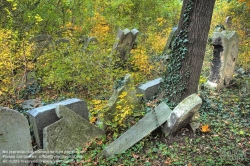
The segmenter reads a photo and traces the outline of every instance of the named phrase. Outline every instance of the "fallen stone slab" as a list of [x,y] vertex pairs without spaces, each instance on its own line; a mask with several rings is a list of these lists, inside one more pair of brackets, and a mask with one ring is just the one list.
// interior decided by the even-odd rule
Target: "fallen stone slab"
[[20,162],[26,158],[24,157],[19,158],[22,154],[22,156],[26,155],[27,156],[33,152],[32,148],[31,139],[28,121],[25,116],[24,116],[20,113],[14,110],[8,108],[2,107],[0,107],[0,165],[3,166],[14,166],[18,165],[22,166],[26,166],[29,164]]
[[145,83],[141,85],[137,88],[137,94],[142,95],[142,97],[144,100],[148,100],[153,96],[154,96],[158,93],[160,84],[161,84],[162,80],[162,78],[159,78],[155,79],[151,81]]
[[163,101],[162,103],[158,105],[155,109],[150,112],[143,118],[117,139],[113,142],[107,147],[106,147],[100,155],[104,155],[106,157],[112,156],[112,155],[121,153],[123,152],[132,146],[146,136],[151,132],[157,128],[167,120],[171,112],[171,110]]
[[190,123],[193,118],[193,117],[195,114],[199,109],[202,103],[202,101],[200,97],[196,94],[193,94],[187,97],[178,104],[174,109],[170,115],[168,121],[167,119],[167,123],[164,124],[163,129],[162,129],[166,136],[173,134],[178,130]]
[[56,106],[61,105],[67,106],[70,109],[85,119],[88,120],[88,110],[86,102],[82,100],[74,98],[66,100],[57,103],[51,104],[28,111],[29,120],[34,132],[35,139],[38,146],[38,148],[42,149],[43,147],[43,129],[53,123],[59,120],[59,119],[56,114],[55,111]]
[[44,148],[45,150],[60,151],[66,151],[75,150],[76,148],[83,147],[89,142],[97,137],[102,136],[105,134],[102,130],[90,123],[85,119],[80,116],[65,106],[59,104],[56,108],[56,113],[57,117],[61,119],[54,123],[48,126],[43,129],[43,142]]

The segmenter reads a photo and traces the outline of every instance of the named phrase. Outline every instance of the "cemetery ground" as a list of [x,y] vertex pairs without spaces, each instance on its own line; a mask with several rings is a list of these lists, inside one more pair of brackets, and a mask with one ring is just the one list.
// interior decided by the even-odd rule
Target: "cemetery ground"
[[[123,125],[115,129],[110,126],[106,130],[106,136],[88,143],[87,147],[80,147],[54,165],[129,165],[154,165],[154,166],[169,165],[249,165],[250,159],[250,93],[243,89],[248,87],[244,87],[243,82],[249,80],[249,73],[242,74],[237,72],[229,86],[219,91],[213,91],[208,89],[204,89],[203,85],[205,76],[201,76],[199,94],[202,99],[202,105],[199,110],[200,116],[199,120],[200,126],[194,133],[189,126],[184,127],[172,136],[165,137],[159,128],[147,136],[123,153],[111,157],[105,158],[99,155],[103,150],[106,147],[118,137],[132,126],[148,112],[153,107],[157,104],[157,99],[149,101],[144,104],[144,111],[136,111],[123,122]],[[63,97],[55,95],[44,103],[44,105],[68,98],[66,94]],[[33,147],[36,148],[36,144],[33,138]],[[19,106],[19,111],[25,114],[25,110],[21,110]]]

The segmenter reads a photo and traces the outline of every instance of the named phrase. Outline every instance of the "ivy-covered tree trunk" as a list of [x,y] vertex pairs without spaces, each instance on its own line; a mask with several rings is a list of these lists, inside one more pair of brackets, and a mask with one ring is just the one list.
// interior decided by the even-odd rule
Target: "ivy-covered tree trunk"
[[204,58],[208,35],[214,6],[216,0],[184,0],[177,33],[173,41],[171,51],[170,57],[168,65],[167,70],[163,77],[164,82],[161,88],[164,88],[166,97],[172,102],[178,103],[180,101],[191,94],[196,93],[198,88],[199,79],[201,71]]

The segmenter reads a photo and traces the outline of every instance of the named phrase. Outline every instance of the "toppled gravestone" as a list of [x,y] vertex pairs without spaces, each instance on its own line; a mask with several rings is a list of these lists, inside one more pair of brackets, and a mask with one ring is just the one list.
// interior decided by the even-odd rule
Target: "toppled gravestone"
[[212,45],[214,46],[214,50],[212,64],[209,78],[207,82],[205,83],[205,87],[218,90],[228,85],[229,85],[230,81],[232,78],[234,71],[235,65],[237,60],[238,52],[238,47],[239,41],[237,32],[233,31],[228,31],[224,30],[221,32],[214,32],[212,38]]
[[43,142],[44,148],[45,150],[60,151],[68,151],[73,150],[80,147],[84,147],[85,145],[96,137],[102,136],[105,134],[102,130],[88,122],[88,121],[77,114],[65,106],[61,105],[58,105],[55,110],[56,110],[56,114],[58,118],[60,118],[61,119],[43,129]]
[[178,130],[190,123],[192,121],[193,117],[198,111],[202,103],[202,101],[200,97],[196,94],[192,94],[180,102],[174,109],[171,113],[167,121],[164,125],[162,130],[165,134],[167,136],[173,134]]
[[126,132],[123,134],[102,151],[100,155],[107,157],[109,157],[123,152],[132,146],[146,136],[155,129],[157,128],[165,122],[167,123],[163,126],[163,130],[166,135],[167,136],[174,133],[180,129],[191,121],[194,115],[200,107],[202,102],[201,98],[197,94],[192,94],[179,103],[174,109],[173,111],[163,102],[160,104],[153,110],[147,114]]
[[82,100],[74,98],[66,100],[57,103],[51,104],[28,111],[29,120],[33,129],[36,142],[39,148],[42,149],[43,147],[43,129],[53,123],[59,120],[59,119],[56,114],[55,111],[56,106],[61,105],[67,106],[68,108],[72,110],[79,115],[85,119],[88,120],[88,110],[86,102]]
[[[136,90],[134,86],[134,82],[131,75],[130,74],[126,74],[124,78],[120,81],[120,85],[114,89],[114,91],[106,106],[103,108],[106,110],[104,114],[98,116],[102,116],[101,120],[102,119],[103,119],[107,122],[108,121],[112,121],[114,118],[116,113],[119,113],[119,109],[117,108],[118,104],[121,108],[121,109],[127,106],[131,108],[129,109],[135,110],[139,110],[141,109],[141,105],[139,104],[138,99],[136,94]],[[119,97],[123,94],[123,98]]]
[[2,107],[0,107],[0,165],[3,166],[14,166],[18,165],[23,166],[27,166],[28,164],[26,163],[21,162],[23,161],[28,161],[28,156],[33,152],[32,148],[31,139],[28,121],[22,114],[14,110],[8,108]]
[[158,78],[153,80],[140,85],[137,89],[137,93],[140,95],[138,96],[142,95],[141,97],[145,100],[149,100],[149,99],[157,94],[159,90],[160,83],[162,82],[162,78]]
[[132,49],[136,39],[139,32],[137,29],[134,29],[130,30],[126,28],[127,29],[121,30],[119,28],[115,44],[113,46],[113,51],[115,51],[115,57],[118,58],[117,61],[118,65],[121,67],[126,64],[127,61],[129,57],[129,54],[131,50]]

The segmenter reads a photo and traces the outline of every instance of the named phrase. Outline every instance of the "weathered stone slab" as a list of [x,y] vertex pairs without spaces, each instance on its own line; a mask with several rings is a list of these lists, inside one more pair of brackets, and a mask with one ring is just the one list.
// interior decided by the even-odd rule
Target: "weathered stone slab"
[[238,52],[238,34],[234,31],[227,31],[225,30],[221,32],[214,32],[212,38],[212,44],[214,47],[214,51],[211,69],[210,75],[207,83],[205,83],[205,87],[209,88],[214,89],[214,88],[218,90],[228,85],[229,85],[230,82],[234,73],[234,68],[237,60]]
[[160,84],[162,80],[162,78],[157,78],[157,79],[147,82],[144,84],[140,85],[137,89],[137,92],[140,96],[142,93],[142,97],[144,100],[148,100],[153,96],[154,96],[158,93]]
[[88,110],[86,102],[82,100],[74,98],[66,100],[60,102],[48,105],[30,110],[28,113],[29,116],[29,120],[33,129],[35,138],[37,143],[38,147],[42,149],[43,139],[43,129],[53,123],[59,120],[55,112],[55,110],[56,106],[61,105],[67,106],[68,108],[72,110],[79,115],[87,120],[88,120]]
[[163,101],[162,103],[158,105],[155,109],[150,112],[143,118],[126,132],[113,142],[107,147],[104,150],[101,154],[107,157],[124,152],[126,150],[132,146],[146,136],[151,132],[157,128],[162,124],[169,118],[171,111],[171,110]]
[[43,138],[44,136],[43,142],[44,148],[45,150],[62,151],[68,151],[73,150],[79,147],[83,147],[87,143],[94,139],[96,137],[101,136],[105,133],[102,130],[88,122],[88,121],[77,114],[65,106],[59,104],[56,108],[56,113],[57,117],[61,119],[54,123],[48,126],[43,129]]
[[165,136],[170,135],[174,133],[178,130],[185,126],[185,125],[189,124],[192,119],[194,115],[199,109],[202,103],[202,101],[200,97],[196,94],[192,94],[179,103],[174,109],[170,115],[168,121],[167,119],[167,123],[165,123],[163,127],[163,132],[167,135]]
[[[138,99],[136,95],[136,90],[134,86],[134,82],[131,75],[127,73],[121,83],[120,87],[117,87],[114,91],[106,106],[103,108],[107,110],[105,114],[103,115],[105,121],[112,121],[114,118],[116,112],[120,110],[119,109],[117,109],[118,104],[122,108],[128,106],[133,110],[139,110],[141,109],[141,105],[139,104]],[[123,94],[125,94],[123,98],[118,97]]]
[[[24,164],[19,160],[26,160],[23,158],[18,158],[22,154],[18,153],[16,153],[14,154],[10,152],[17,151],[24,151],[23,155],[28,155],[33,152],[32,148],[31,139],[28,121],[22,114],[14,110],[8,108],[2,107],[0,107],[0,165],[3,166],[15,166],[17,165],[26,166],[29,164]],[[14,163],[11,163],[15,161],[13,160],[18,160]],[[13,158],[9,157],[11,156],[15,157]]]

